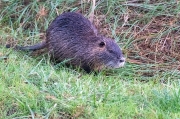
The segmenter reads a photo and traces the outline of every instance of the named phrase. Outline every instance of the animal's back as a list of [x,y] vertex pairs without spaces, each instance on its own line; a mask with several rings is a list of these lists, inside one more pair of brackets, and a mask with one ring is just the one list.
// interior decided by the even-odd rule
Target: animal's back
[[90,21],[80,14],[78,13],[71,12],[67,12],[62,14],[56,18],[52,22],[47,30],[46,39],[50,53],[54,60],[55,60],[58,62],[62,61],[65,59],[71,59],[73,58],[77,60],[75,61],[74,59],[72,63],[76,63],[81,61],[78,60],[83,60],[82,56],[83,57],[87,55],[88,55],[90,49],[88,49],[87,45],[89,45],[88,40],[89,39],[97,36],[97,31]]
[[83,36],[97,35],[97,31],[90,21],[86,18],[80,14],[79,13],[71,12],[66,12],[68,13],[64,13],[55,18],[55,20],[53,20],[49,27],[47,31],[47,36],[51,35],[52,32],[58,32],[67,34],[68,36],[72,36],[76,37]]

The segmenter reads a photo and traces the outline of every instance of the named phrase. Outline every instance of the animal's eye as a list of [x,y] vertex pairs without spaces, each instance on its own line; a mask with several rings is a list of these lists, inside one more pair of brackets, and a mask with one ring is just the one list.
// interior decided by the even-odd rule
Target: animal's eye
[[104,47],[105,46],[105,42],[100,42],[99,45],[99,47]]

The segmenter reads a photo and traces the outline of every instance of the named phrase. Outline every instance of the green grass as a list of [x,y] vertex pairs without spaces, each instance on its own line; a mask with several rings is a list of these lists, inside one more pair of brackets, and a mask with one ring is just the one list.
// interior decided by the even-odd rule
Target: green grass
[[[99,17],[101,23],[105,25],[106,32],[100,29],[104,33],[110,37],[114,38],[123,50],[127,59],[138,59],[141,63],[137,64],[130,61],[126,63],[125,67],[118,69],[103,71],[97,74],[87,74],[81,71],[63,66],[63,63],[56,66],[51,64],[47,55],[42,55],[37,57],[33,56],[26,52],[16,51],[4,47],[7,42],[17,43],[21,45],[26,45],[33,44],[41,40],[40,33],[45,33],[49,23],[59,14],[65,11],[76,11],[80,10],[86,17],[90,11],[90,4],[82,1],[79,2],[71,0],[65,1],[58,0],[42,2],[33,1],[28,4],[23,3],[19,0],[11,0],[6,2],[1,1],[0,10],[0,67],[0,119],[6,119],[37,118],[39,119],[46,118],[51,118],[55,119],[59,118],[68,119],[66,118],[93,119],[125,119],[127,118],[142,119],[146,118],[151,119],[174,119],[180,117],[180,75],[178,58],[167,54],[162,55],[161,52],[157,52],[145,50],[148,54],[154,53],[163,57],[168,57],[171,61],[161,62],[151,59],[151,63],[143,61],[150,60],[144,55],[140,55],[141,49],[136,43],[144,43],[144,39],[139,39],[138,35],[144,31],[153,18],[165,15],[167,17],[179,18],[178,14],[180,11],[180,5],[173,0],[168,1],[160,0],[153,3],[146,2],[138,3],[127,3],[123,0],[111,1],[98,1],[94,16],[107,15],[102,21]],[[160,33],[154,33],[156,38],[148,39],[152,46],[163,41],[164,35],[170,34],[174,37],[178,36],[178,22],[169,27],[166,23]],[[48,12],[45,16],[37,17],[40,10],[40,6],[44,6]],[[176,53],[179,41],[173,40],[172,47]],[[139,28],[139,34],[135,36],[135,27]],[[125,15],[130,18],[126,23],[124,19]],[[103,25],[98,24],[96,25],[102,27]],[[177,34],[173,34],[176,30]],[[140,18],[138,15],[142,15]]]

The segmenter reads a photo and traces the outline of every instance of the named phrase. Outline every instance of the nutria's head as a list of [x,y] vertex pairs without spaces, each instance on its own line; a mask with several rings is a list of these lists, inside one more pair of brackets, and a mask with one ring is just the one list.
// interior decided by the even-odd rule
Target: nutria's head
[[84,50],[89,50],[89,52],[87,56],[84,57],[88,58],[86,61],[90,63],[91,69],[95,70],[109,69],[118,68],[124,66],[125,62],[125,59],[119,46],[112,39],[104,37],[94,37],[92,38],[91,38],[88,47]]

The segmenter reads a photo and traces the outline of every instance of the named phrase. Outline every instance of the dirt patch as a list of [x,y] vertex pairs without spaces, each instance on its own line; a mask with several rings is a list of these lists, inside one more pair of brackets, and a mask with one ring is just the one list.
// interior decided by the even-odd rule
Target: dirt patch
[[136,52],[133,51],[139,51],[138,54],[139,56],[144,58],[144,61],[141,57],[142,62],[155,63],[164,63],[171,62],[173,58],[175,60],[180,60],[180,33],[179,28],[180,28],[177,24],[178,20],[178,18],[172,17],[163,16],[159,16],[154,18],[153,18],[151,22],[144,28],[144,26],[141,27],[140,30],[136,30],[137,34],[134,35],[134,41],[133,46],[134,44],[134,49],[132,50],[130,50],[129,55],[130,56]]

